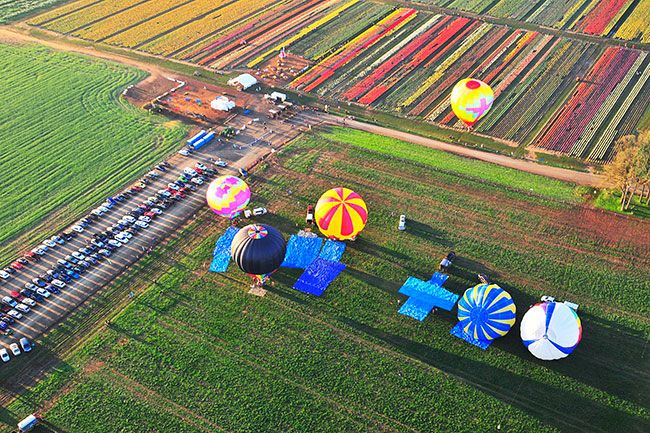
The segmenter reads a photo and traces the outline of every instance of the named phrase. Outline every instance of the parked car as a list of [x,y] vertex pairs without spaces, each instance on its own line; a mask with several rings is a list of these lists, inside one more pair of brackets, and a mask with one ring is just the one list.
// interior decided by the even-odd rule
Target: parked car
[[198,175],[197,171],[196,171],[193,169],[188,167],[183,170],[183,174],[190,177],[190,178]]
[[2,321],[0,321],[0,331],[4,331],[8,329],[9,327],[9,326],[6,322]]
[[112,239],[108,241],[108,244],[115,247],[120,247],[123,245],[118,240]]
[[32,278],[32,283],[38,287],[45,287],[46,283],[45,281],[39,278],[34,278],[33,280]]
[[178,151],[179,154],[183,156],[189,156],[190,154],[189,150],[187,149],[182,149]]
[[122,234],[119,234],[115,236],[115,240],[122,243],[123,244],[127,244],[129,241],[128,237]]
[[0,270],[0,278],[4,279],[8,279],[10,276],[11,275],[7,272],[3,270]]
[[12,317],[8,316],[4,313],[0,313],[0,320],[10,325],[15,323],[15,321]]
[[72,253],[72,255],[73,257],[79,260],[83,260],[85,259],[85,255],[77,251],[76,251]]
[[1,300],[2,303],[12,308],[14,308],[17,304],[17,302],[12,298],[8,296],[3,296]]
[[65,243],[64,239],[60,236],[59,235],[55,235],[51,237],[51,240],[55,242],[60,245],[62,245]]
[[161,209],[157,208],[153,208],[149,211],[152,213],[156,215],[159,215],[163,213]]
[[248,175],[248,171],[243,168],[239,168],[238,171],[242,177],[247,177]]
[[7,349],[3,348],[1,349],[0,350],[0,358],[5,363],[10,361],[10,357],[8,353]]
[[204,179],[200,176],[198,176],[193,178],[192,177],[191,182],[192,182],[198,185],[202,185],[204,183]]
[[10,266],[14,269],[16,270],[20,270],[24,268],[24,264],[23,266],[20,262],[17,261],[13,261]]
[[65,287],[66,284],[62,281],[58,279],[54,279],[52,282],[52,285],[60,289],[64,287]]
[[16,310],[14,309],[12,309],[8,311],[7,314],[8,315],[17,320],[19,320],[23,318],[23,315]]
[[36,293],[44,298],[49,298],[51,294],[50,293],[49,291],[44,288],[38,288],[36,292]]
[[19,340],[19,342],[21,347],[24,352],[30,352],[32,349],[32,347],[27,338],[23,337]]
[[21,354],[20,348],[19,347],[17,343],[11,343],[9,347],[14,356],[17,356]]
[[78,233],[80,233],[84,232],[84,228],[79,225],[76,225],[72,227],[72,230]]
[[105,257],[107,257],[111,256],[112,252],[107,249],[101,249],[97,252],[100,254]]
[[[30,310],[30,309],[27,305],[23,303],[20,303],[16,305],[15,309],[21,313],[25,314],[29,312]],[[29,299],[28,297],[27,299]]]
[[51,275],[47,273],[43,274],[42,274],[38,277],[47,283],[51,282],[54,277]]
[[60,290],[56,287],[52,285],[47,285],[45,289],[46,290],[52,294],[60,294]]
[[144,229],[148,228],[149,226],[149,224],[143,221],[137,221],[135,224],[135,225]]
[[63,232],[61,235],[65,241],[69,241],[73,239],[76,234],[77,233],[71,232]]
[[43,244],[47,246],[48,247],[53,248],[57,246],[57,243],[50,239],[47,239],[43,241]]

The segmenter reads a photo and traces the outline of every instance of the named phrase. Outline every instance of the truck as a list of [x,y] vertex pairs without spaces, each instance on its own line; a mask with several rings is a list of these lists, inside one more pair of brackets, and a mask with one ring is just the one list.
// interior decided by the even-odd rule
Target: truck
[[38,414],[31,414],[25,418],[17,424],[18,430],[20,432],[27,432],[32,430],[36,425],[40,424],[41,418]]

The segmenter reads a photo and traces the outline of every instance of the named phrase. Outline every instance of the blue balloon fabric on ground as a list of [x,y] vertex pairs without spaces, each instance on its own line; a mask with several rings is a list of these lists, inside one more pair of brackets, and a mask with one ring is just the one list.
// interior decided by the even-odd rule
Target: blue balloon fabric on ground
[[450,334],[455,336],[465,341],[482,349],[482,350],[486,350],[491,344],[495,340],[482,340],[476,339],[471,336],[463,331],[463,324],[460,322],[454,326],[450,332]]
[[340,261],[341,258],[346,248],[346,244],[340,241],[330,240],[328,239],[325,243],[320,253],[319,257],[325,259],[333,261]]
[[288,241],[286,253],[282,266],[283,267],[305,269],[317,258],[321,247],[323,243],[323,239],[318,237],[307,237],[295,235],[292,235]]
[[240,230],[231,226],[226,231],[217,241],[213,253],[214,258],[209,268],[210,272],[226,272],[231,259],[231,245],[235,234]]
[[317,258],[305,271],[294,285],[293,288],[302,292],[317,296],[321,296],[327,288],[347,266],[342,263],[321,258]]

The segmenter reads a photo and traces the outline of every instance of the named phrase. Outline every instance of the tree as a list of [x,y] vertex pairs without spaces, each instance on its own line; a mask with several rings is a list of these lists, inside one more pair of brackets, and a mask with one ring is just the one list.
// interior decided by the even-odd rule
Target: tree
[[646,201],[650,199],[650,131],[644,131],[637,135],[627,135],[620,138],[617,143],[618,151],[612,162],[605,167],[605,173],[609,182],[621,190],[621,210],[627,210],[635,193],[638,191],[641,203],[646,195]]

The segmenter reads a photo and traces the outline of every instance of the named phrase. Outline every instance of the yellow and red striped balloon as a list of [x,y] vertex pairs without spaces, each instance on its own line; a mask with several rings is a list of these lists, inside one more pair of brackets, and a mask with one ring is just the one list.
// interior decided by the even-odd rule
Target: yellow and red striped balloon
[[367,208],[363,199],[355,192],[347,188],[339,187],[327,191],[320,198],[316,205],[314,214],[317,225],[323,234],[329,238],[341,240],[345,240],[353,238],[359,234],[364,228],[367,222],[368,214]]

